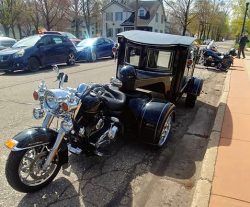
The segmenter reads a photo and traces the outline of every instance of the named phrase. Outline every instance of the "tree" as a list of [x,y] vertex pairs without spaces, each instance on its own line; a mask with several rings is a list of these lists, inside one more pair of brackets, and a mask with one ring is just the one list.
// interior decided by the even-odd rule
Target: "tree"
[[170,8],[171,14],[177,21],[181,27],[182,29],[182,35],[185,36],[187,29],[188,26],[191,22],[195,15],[192,14],[193,8],[194,0],[173,0],[175,1],[164,0],[165,4]]
[[66,0],[37,0],[37,8],[39,12],[43,19],[45,27],[49,32],[53,27],[57,26],[60,21],[64,18],[65,18],[66,11],[68,7],[68,1]]

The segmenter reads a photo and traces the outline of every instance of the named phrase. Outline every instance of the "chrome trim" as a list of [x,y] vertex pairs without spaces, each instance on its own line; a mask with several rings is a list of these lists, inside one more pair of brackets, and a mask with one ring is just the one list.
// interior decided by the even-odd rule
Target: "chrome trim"
[[33,148],[44,145],[51,144],[48,142],[46,143],[44,143],[40,144],[27,147],[21,148],[15,147],[10,150],[12,151],[20,151]]
[[54,116],[50,113],[48,112],[46,115],[46,116],[42,124],[42,127],[45,128],[49,128],[54,118]]

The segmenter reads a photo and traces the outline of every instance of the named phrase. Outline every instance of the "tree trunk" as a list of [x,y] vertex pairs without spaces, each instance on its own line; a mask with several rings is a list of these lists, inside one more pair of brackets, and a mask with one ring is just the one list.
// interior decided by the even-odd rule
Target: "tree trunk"
[[9,34],[10,30],[9,32],[10,28],[10,27],[6,25],[2,25],[6,36],[9,37],[9,35],[10,33]]
[[11,24],[11,28],[14,39],[16,39],[15,28],[14,27],[16,26],[12,25]]
[[21,25],[19,24],[17,24],[19,35],[20,39],[22,39],[22,32]]

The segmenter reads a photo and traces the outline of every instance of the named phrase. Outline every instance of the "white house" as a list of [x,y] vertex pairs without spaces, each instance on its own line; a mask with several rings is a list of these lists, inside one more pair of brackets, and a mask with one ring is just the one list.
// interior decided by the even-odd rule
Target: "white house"
[[132,1],[125,4],[114,0],[102,8],[102,34],[103,36],[115,39],[117,34],[123,31],[132,30],[134,29],[150,31],[165,33],[168,32],[166,25],[166,18],[163,5],[160,1],[138,1],[137,23],[137,27],[135,29],[135,18],[136,2]]

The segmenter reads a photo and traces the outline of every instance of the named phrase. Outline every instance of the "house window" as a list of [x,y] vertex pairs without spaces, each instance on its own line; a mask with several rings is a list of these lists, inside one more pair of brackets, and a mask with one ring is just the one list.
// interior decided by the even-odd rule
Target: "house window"
[[156,22],[158,22],[158,21],[159,16],[157,12],[156,14]]
[[160,30],[160,33],[163,33],[163,30]]
[[118,21],[122,21],[123,19],[123,13],[121,12],[116,12],[115,15],[115,20]]
[[122,32],[122,28],[116,28],[115,31],[116,36],[117,34]]
[[151,69],[162,70],[167,72],[171,72],[171,62],[172,52],[170,51],[161,51],[153,49],[149,49],[148,52],[148,58],[147,67]]
[[158,29],[155,29],[155,32],[158,32]]
[[161,15],[161,22],[163,25],[164,19],[164,15]]
[[110,13],[106,13],[106,21],[113,21],[113,13],[111,11]]
[[145,16],[145,12],[144,9],[140,9],[139,12],[139,17],[144,17]]
[[109,28],[108,30],[107,28],[107,37],[113,37],[113,28]]

